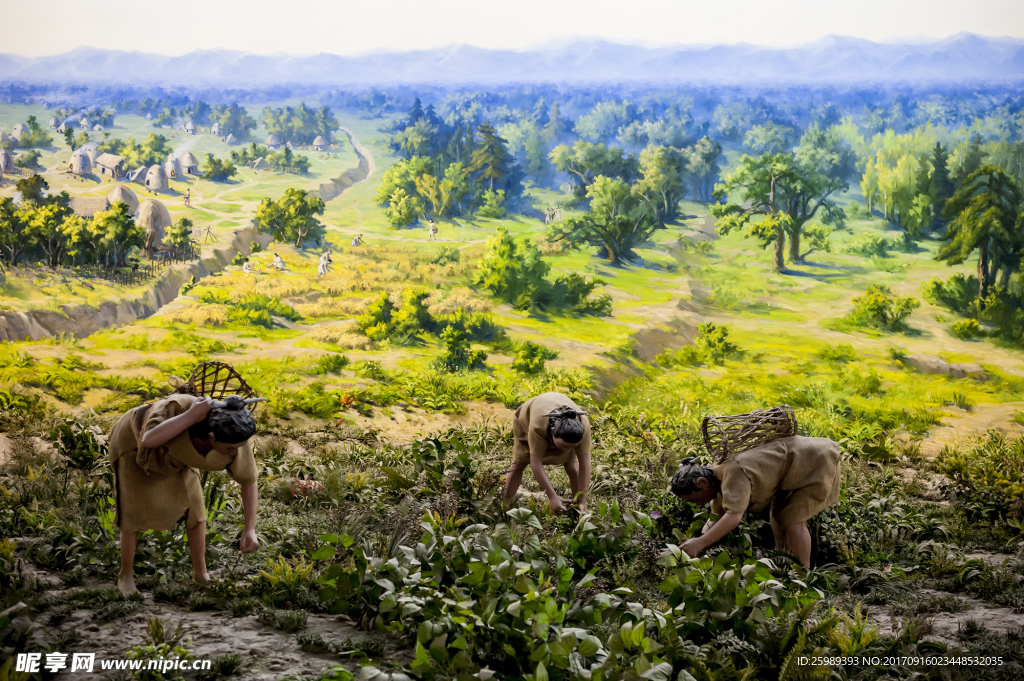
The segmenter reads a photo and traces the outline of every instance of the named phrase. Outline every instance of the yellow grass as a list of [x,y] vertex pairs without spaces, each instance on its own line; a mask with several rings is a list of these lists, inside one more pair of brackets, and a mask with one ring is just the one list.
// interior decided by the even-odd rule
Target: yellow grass
[[324,297],[312,303],[303,303],[295,305],[295,310],[304,317],[351,316],[364,313],[366,306],[366,301],[357,299],[345,299]]
[[354,332],[354,325],[350,323],[340,323],[313,328],[307,336],[311,340],[324,343],[333,343],[345,349],[367,349],[370,345],[370,340],[364,336]]
[[450,315],[461,309],[467,312],[488,312],[492,306],[490,302],[478,296],[471,290],[465,287],[457,287],[449,292],[435,291],[426,300],[429,314],[433,316]]
[[164,314],[164,319],[170,322],[179,322],[188,324],[220,326],[227,321],[227,311],[224,305],[193,303],[181,308],[169,311]]

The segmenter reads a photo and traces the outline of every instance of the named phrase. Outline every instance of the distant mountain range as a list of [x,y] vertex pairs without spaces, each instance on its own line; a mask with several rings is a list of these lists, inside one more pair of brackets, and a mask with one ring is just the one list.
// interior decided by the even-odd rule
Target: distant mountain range
[[878,43],[850,37],[830,36],[809,44],[790,48],[773,48],[747,44],[650,48],[595,40],[567,41],[564,46],[523,51],[492,50],[462,44],[429,50],[345,56],[322,54],[313,56],[259,55],[227,50],[202,50],[179,56],[87,48],[80,48],[61,55],[31,58],[0,54],[0,81],[39,84],[106,84],[259,87],[294,84],[332,86],[417,84],[606,83],[639,82],[655,83],[788,84],[925,83],[948,82],[1016,82],[1024,80],[1024,39],[988,38],[966,33],[931,42]]

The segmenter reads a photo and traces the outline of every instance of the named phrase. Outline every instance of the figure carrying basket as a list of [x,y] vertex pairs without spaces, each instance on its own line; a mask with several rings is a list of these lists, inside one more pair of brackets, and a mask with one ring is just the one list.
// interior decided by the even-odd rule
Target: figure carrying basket
[[125,596],[136,592],[133,569],[138,532],[144,530],[171,530],[180,519],[184,521],[196,583],[206,584],[210,581],[205,562],[206,513],[198,471],[226,471],[241,487],[244,527],[239,546],[242,553],[254,552],[259,546],[255,531],[258,469],[254,458],[252,440],[256,427],[253,412],[262,400],[231,365],[220,362],[207,362],[197,366],[187,381],[175,380],[176,393],[155,402],[135,407],[120,417],[114,425],[109,440],[109,453],[115,481],[116,523],[121,533],[121,568],[117,585]]
[[684,459],[671,481],[671,492],[687,501],[699,504],[711,503],[711,511],[720,519],[705,526],[702,535],[686,541],[681,547],[688,556],[694,557],[737,527],[747,511],[758,512],[770,507],[772,527],[777,547],[791,551],[805,567],[810,567],[811,539],[806,522],[838,502],[840,482],[840,453],[838,445],[830,439],[799,436],[794,412],[787,404],[738,416],[705,417],[701,425],[705,446],[715,463],[710,466],[703,465],[695,458]]

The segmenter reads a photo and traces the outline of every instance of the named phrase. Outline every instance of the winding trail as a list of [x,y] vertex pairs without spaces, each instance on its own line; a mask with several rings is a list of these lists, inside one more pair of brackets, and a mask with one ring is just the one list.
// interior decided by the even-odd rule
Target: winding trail
[[320,185],[321,198],[325,203],[340,196],[354,185],[367,179],[375,172],[376,168],[372,154],[359,142],[352,131],[341,126],[340,130],[346,134],[359,160],[358,166],[349,169],[339,177]]

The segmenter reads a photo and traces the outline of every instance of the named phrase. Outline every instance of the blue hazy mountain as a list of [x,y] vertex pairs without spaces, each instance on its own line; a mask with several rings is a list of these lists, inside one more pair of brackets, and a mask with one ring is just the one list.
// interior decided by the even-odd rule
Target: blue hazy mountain
[[811,43],[787,49],[744,44],[701,46],[640,47],[599,40],[571,40],[559,46],[520,51],[485,49],[468,45],[455,45],[429,50],[375,53],[352,56],[321,54],[311,56],[263,55],[224,50],[201,50],[178,57],[84,47],[59,55],[36,58],[0,54],[0,81],[25,83],[197,85],[248,87],[295,84],[354,86],[376,84],[564,82],[586,83],[673,82],[740,84],[792,83],[797,84],[908,82],[1016,82],[1024,79],[1024,40],[982,37],[964,33],[941,40],[879,43],[861,39],[831,35]]

